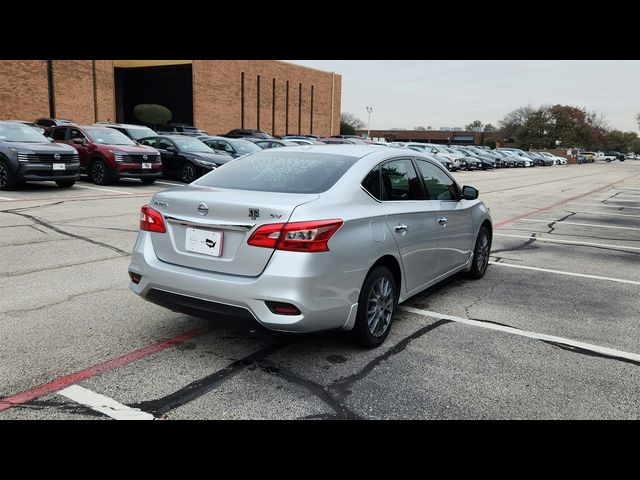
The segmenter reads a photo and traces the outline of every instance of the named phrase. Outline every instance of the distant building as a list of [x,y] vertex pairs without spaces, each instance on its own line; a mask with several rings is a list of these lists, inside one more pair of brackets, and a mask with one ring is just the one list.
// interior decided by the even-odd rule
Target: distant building
[[[491,137],[495,137],[495,132],[465,131],[461,129],[437,130],[409,130],[392,129],[388,130],[370,130],[371,137],[377,137],[386,139],[386,141],[391,142],[395,141],[400,142],[415,142],[445,144],[470,145],[481,145],[485,138]],[[358,130],[358,134],[366,134],[366,130]]]

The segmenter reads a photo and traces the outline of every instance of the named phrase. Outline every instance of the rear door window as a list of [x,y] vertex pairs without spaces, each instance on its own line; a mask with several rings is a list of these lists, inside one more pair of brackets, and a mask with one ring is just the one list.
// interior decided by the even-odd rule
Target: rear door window
[[370,194],[376,199],[381,200],[382,198],[381,194],[380,173],[380,168],[381,167],[377,166],[369,172],[362,182],[362,187]]
[[64,141],[65,139],[67,128],[57,128],[52,131],[51,136],[54,140],[60,140]]
[[388,162],[382,165],[382,199],[392,201],[415,200],[425,200],[419,179],[412,162],[410,159],[401,159]]

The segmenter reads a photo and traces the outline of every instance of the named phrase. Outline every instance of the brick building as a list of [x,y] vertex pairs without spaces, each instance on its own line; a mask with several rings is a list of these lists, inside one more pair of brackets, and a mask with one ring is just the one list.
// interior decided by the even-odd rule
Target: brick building
[[189,123],[212,134],[222,133],[234,128],[255,128],[277,135],[292,134],[310,134],[328,136],[340,133],[341,75],[279,61],[219,60],[26,60],[10,61],[2,60],[0,64],[0,119],[33,120],[40,117],[68,118],[82,125],[109,120],[119,122],[138,123],[133,116],[133,106],[142,103],[157,103],[168,107],[173,113],[173,122]]
[[[463,145],[481,145],[486,138],[492,138],[496,139],[497,132],[460,131],[424,130],[370,130],[370,137],[375,138],[384,138],[390,142],[396,141],[401,142],[416,142]],[[356,134],[363,135],[367,134],[367,130],[359,130]]]

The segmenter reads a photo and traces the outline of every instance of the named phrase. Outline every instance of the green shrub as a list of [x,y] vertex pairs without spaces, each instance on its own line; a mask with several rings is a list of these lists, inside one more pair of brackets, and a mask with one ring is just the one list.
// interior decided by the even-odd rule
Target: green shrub
[[136,119],[141,123],[146,125],[155,126],[167,125],[172,119],[172,112],[167,108],[161,105],[155,104],[139,104],[134,107],[133,114]]
[[492,149],[495,149],[496,147],[496,140],[490,136],[483,141],[483,146],[487,146]]

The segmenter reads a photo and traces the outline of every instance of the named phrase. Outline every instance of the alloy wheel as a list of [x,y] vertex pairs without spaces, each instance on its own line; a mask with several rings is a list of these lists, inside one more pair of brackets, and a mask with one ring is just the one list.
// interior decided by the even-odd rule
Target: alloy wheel
[[193,166],[188,163],[183,166],[182,173],[182,180],[187,183],[191,183],[193,180],[195,176],[195,170]]
[[478,245],[478,250],[476,253],[476,266],[478,271],[483,272],[486,268],[488,264],[489,256],[489,239],[487,234],[483,233],[480,238]]
[[1,163],[0,164],[0,187],[4,187],[7,185],[8,179],[8,173],[5,166]]
[[378,279],[373,285],[370,290],[367,303],[367,320],[369,332],[375,337],[379,337],[383,335],[389,327],[393,313],[395,300],[395,296],[394,289],[389,279],[383,276]]
[[105,175],[104,167],[101,163],[97,162],[92,165],[91,174],[92,172],[92,178],[94,182],[99,184],[103,182]]

